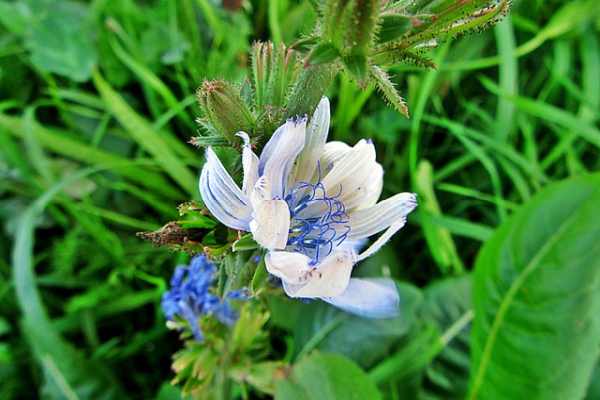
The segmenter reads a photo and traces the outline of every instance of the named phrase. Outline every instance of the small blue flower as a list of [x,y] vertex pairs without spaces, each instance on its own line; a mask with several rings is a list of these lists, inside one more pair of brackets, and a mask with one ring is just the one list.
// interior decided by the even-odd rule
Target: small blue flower
[[[177,266],[170,282],[171,289],[162,296],[161,306],[165,315],[168,320],[173,320],[176,315],[187,321],[196,340],[203,341],[203,335],[199,325],[199,317],[206,315],[214,315],[218,320],[227,325],[233,325],[239,316],[226,299],[222,299],[210,292],[213,285],[217,268],[203,254],[193,257],[189,266]],[[249,297],[241,294],[248,293],[246,289],[228,292],[227,299],[245,300]]]

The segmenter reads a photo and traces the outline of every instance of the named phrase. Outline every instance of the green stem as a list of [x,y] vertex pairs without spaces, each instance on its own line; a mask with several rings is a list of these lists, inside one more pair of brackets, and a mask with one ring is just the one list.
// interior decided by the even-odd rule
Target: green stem
[[300,74],[298,80],[288,101],[288,108],[287,117],[291,117],[299,115],[309,114],[310,115],[337,75],[337,66],[333,64],[323,64],[305,67]]

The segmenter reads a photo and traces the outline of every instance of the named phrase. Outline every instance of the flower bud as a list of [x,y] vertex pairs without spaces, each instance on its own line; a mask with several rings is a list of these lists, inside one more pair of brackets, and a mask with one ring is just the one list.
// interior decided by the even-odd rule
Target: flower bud
[[257,42],[253,45],[252,52],[252,64],[253,80],[257,110],[259,110],[259,114],[266,110],[262,109],[266,106],[277,107],[283,107],[289,87],[295,80],[297,73],[297,68],[298,60],[296,52],[282,44],[276,45],[270,42]]
[[219,80],[214,80],[210,81],[204,81],[197,93],[197,98],[206,119],[212,126],[232,144],[236,143],[235,134],[240,131],[252,131],[255,123],[255,119],[250,110],[241,97],[239,91],[227,82]]
[[346,54],[342,59],[348,71],[354,75],[361,85],[366,85],[368,77],[368,57],[374,44],[380,18],[380,0],[355,0],[352,4],[351,16],[347,27],[346,40],[346,45],[347,49]]
[[371,46],[372,46],[378,26],[380,7],[380,0],[355,0],[353,6],[351,24],[348,34],[348,44],[351,48],[351,54],[356,54],[366,56],[369,52]]

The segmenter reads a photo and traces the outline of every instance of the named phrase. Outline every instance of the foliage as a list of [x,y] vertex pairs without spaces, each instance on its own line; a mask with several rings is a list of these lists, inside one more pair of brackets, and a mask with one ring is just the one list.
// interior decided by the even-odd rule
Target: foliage
[[[216,398],[382,398],[386,399],[597,398],[600,384],[599,363],[598,219],[594,213],[599,200],[600,18],[595,0],[553,1],[514,1],[508,16],[491,28],[507,10],[508,2],[498,1],[220,1],[197,0],[151,1],[0,0],[0,398],[181,398],[181,388],[194,395],[208,381]],[[376,321],[355,318],[323,304],[288,301],[269,280],[263,264],[251,261],[260,253],[253,241],[219,225],[204,211],[196,186],[203,153],[187,143],[216,146],[229,171],[239,173],[239,140],[232,135],[242,120],[259,147],[283,118],[308,112],[325,91],[332,100],[334,139],[352,143],[369,136],[378,144],[378,158],[386,172],[384,195],[406,190],[419,192],[420,206],[402,235],[355,270],[361,276],[390,276],[397,281],[404,312],[396,319]],[[224,265],[233,280],[219,283],[220,294],[247,284],[259,297],[240,306],[240,319],[233,329],[205,320],[202,327],[209,345],[201,345],[168,329],[159,304],[175,266],[189,261],[183,251],[204,251],[216,259],[233,254]],[[157,232],[159,222],[172,221],[148,239],[174,249],[169,252],[135,236],[136,231]],[[219,100],[238,113],[220,116]],[[202,82],[228,82],[222,86],[203,86]],[[398,114],[410,109],[410,120]]]
[[[595,292],[600,282],[600,249],[596,244],[600,226],[593,218],[600,196],[600,174],[574,178],[549,186],[533,199],[500,228],[481,250],[475,269],[474,305],[476,315],[472,338],[473,365],[470,398],[527,397],[545,399],[582,398],[600,351],[593,351],[600,333],[600,300]],[[547,370],[555,371],[549,380]]]

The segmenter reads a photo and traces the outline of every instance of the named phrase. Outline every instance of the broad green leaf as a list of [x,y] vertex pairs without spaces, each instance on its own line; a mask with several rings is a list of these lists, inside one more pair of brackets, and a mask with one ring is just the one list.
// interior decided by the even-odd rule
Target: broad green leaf
[[323,351],[340,353],[354,360],[362,366],[367,367],[386,355],[394,344],[407,334],[412,326],[415,318],[415,312],[421,300],[421,295],[418,289],[408,284],[398,284],[400,299],[400,315],[392,319],[368,319],[351,315],[320,301],[307,305],[296,302],[301,309],[295,322],[294,334],[298,352],[303,355],[316,348]]
[[303,359],[293,367],[291,375],[276,384],[275,400],[310,400],[314,399],[325,400],[379,400],[381,396],[373,382],[368,377],[355,363],[340,355],[316,353]]
[[424,299],[422,311],[423,317],[435,323],[440,331],[445,333],[441,336],[446,344],[442,351],[436,357],[425,369],[423,378],[424,398],[430,399],[463,399],[467,391],[469,372],[469,344],[470,322],[473,315],[471,307],[471,275],[467,275],[457,278],[449,278],[433,283],[424,290]]
[[469,399],[576,399],[584,396],[594,366],[598,358],[600,339],[600,252],[600,221],[597,214],[600,201],[600,173],[570,179],[547,187],[504,223],[482,249],[476,261],[474,280],[474,300],[475,316],[471,338],[472,368]]
[[0,4],[0,22],[8,31],[18,35],[21,35],[25,33],[29,24],[31,24],[33,16],[31,10],[26,3],[20,2],[10,2],[2,1]]
[[586,395],[585,400],[595,400],[600,399],[600,361],[596,366],[592,375],[591,381]]
[[39,20],[32,19],[30,31],[26,41],[27,48],[31,51],[31,62],[38,68],[45,71],[59,74],[80,82],[88,80],[97,61],[97,54],[93,38],[88,25],[88,11],[84,4],[62,0],[46,7]]

